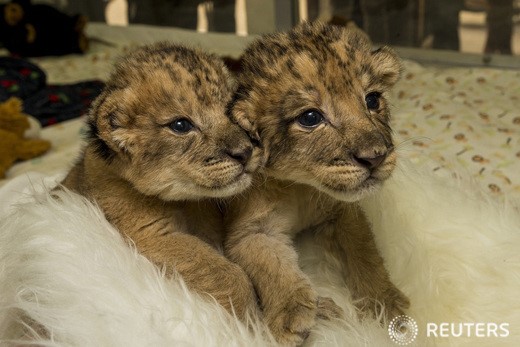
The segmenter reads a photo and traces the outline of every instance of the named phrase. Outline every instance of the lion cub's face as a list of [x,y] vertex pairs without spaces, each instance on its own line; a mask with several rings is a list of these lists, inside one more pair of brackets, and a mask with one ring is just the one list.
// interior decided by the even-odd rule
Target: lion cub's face
[[257,168],[259,155],[244,131],[226,116],[227,106],[232,97],[234,89],[223,63],[216,57],[181,47],[167,44],[160,44],[139,49],[123,59],[117,66],[103,93],[97,100],[91,112],[89,122],[91,126],[91,144],[96,147],[96,151],[110,166],[111,170],[128,181],[138,190],[147,195],[157,196],[165,200],[195,199],[206,197],[223,197],[238,193],[250,185],[252,172]]
[[390,114],[385,96],[388,90],[399,78],[400,64],[395,54],[388,48],[372,51],[368,39],[360,30],[324,26],[320,24],[303,24],[287,33],[266,36],[250,46],[243,56],[243,69],[239,78],[241,84],[232,115],[245,127],[257,132],[268,156],[266,170],[268,174],[277,178],[310,185],[340,200],[355,201],[389,177],[395,166],[396,158],[389,125]]

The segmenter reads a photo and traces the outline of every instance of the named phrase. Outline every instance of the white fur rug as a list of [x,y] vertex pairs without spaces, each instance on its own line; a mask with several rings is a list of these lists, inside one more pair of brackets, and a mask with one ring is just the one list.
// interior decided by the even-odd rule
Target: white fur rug
[[[0,190],[0,345],[34,344],[54,346],[269,346],[259,324],[256,334],[235,321],[214,303],[205,301],[185,289],[180,280],[166,281],[150,263],[125,244],[119,235],[106,221],[96,207],[75,194],[61,193],[59,201],[41,192],[41,177],[16,178]],[[484,195],[473,183],[435,177],[427,170],[419,170],[403,161],[394,176],[378,194],[363,202],[374,227],[378,243],[394,281],[410,298],[412,305],[407,315],[417,320],[419,331],[417,339],[412,345],[520,346],[520,204],[496,201]],[[307,346],[397,346],[390,338],[385,328],[372,321],[358,322],[333,260],[325,259],[308,234],[298,240],[302,267],[311,277],[321,293],[333,297],[345,310],[349,319],[339,322],[320,322],[307,341]],[[426,337],[427,323],[508,323],[508,337],[476,337],[473,329],[469,337]],[[22,312],[51,331],[50,337],[40,336],[24,342],[17,340],[23,328],[18,323]]]

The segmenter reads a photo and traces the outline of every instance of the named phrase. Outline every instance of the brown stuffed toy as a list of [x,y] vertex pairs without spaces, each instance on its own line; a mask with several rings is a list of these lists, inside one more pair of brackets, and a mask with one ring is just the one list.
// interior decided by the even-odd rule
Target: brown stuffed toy
[[30,126],[28,118],[26,114],[22,113],[22,103],[20,99],[13,97],[0,104],[0,178],[4,178],[7,170],[18,160],[25,160],[33,158],[46,152],[51,146],[49,141],[38,139],[28,139],[24,138],[24,133]]

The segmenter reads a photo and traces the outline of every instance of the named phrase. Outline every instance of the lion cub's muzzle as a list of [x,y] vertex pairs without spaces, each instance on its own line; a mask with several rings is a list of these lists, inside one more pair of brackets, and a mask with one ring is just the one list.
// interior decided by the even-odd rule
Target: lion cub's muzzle
[[319,185],[323,190],[339,200],[352,201],[358,200],[366,194],[380,186],[382,182],[389,178],[395,168],[396,158],[396,154],[391,140],[373,134],[359,133],[365,135],[354,139],[349,145],[347,151],[343,150],[327,169],[326,175],[322,175]]
[[386,147],[382,147],[378,148],[372,148],[368,150],[363,151],[359,151],[352,154],[352,159],[355,163],[363,168],[368,170],[372,172],[376,170],[384,163],[388,156],[393,150],[393,147],[388,148]]
[[365,173],[360,176],[360,183],[375,180],[380,182],[389,178],[395,167],[396,161],[396,154],[393,146],[385,147],[387,146],[377,146],[366,150],[354,152],[351,157],[352,162],[361,169]]
[[367,130],[357,132],[356,136],[350,140],[348,154],[350,162],[366,173],[369,177],[380,178],[377,173],[381,171],[393,171],[393,165],[387,165],[393,163],[395,160],[395,156],[393,142],[390,134],[382,133],[375,129],[371,128]]
[[242,165],[242,166],[246,167],[250,160],[253,152],[253,148],[252,145],[250,146],[245,146],[238,148],[226,149],[225,152],[231,159],[236,161]]
[[386,153],[382,154],[375,154],[372,156],[359,156],[353,155],[353,159],[360,165],[371,171],[379,167],[386,157]]

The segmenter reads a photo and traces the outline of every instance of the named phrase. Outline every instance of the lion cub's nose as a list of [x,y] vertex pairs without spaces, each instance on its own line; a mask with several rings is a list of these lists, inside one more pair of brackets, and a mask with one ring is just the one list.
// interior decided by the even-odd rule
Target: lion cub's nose
[[237,161],[241,164],[245,166],[251,157],[252,153],[252,148],[250,147],[244,147],[246,148],[234,149],[230,149],[226,151],[226,154],[230,156],[232,158]]
[[384,154],[371,156],[359,156],[355,155],[353,156],[356,162],[370,170],[376,169],[383,162],[387,155],[385,152]]

